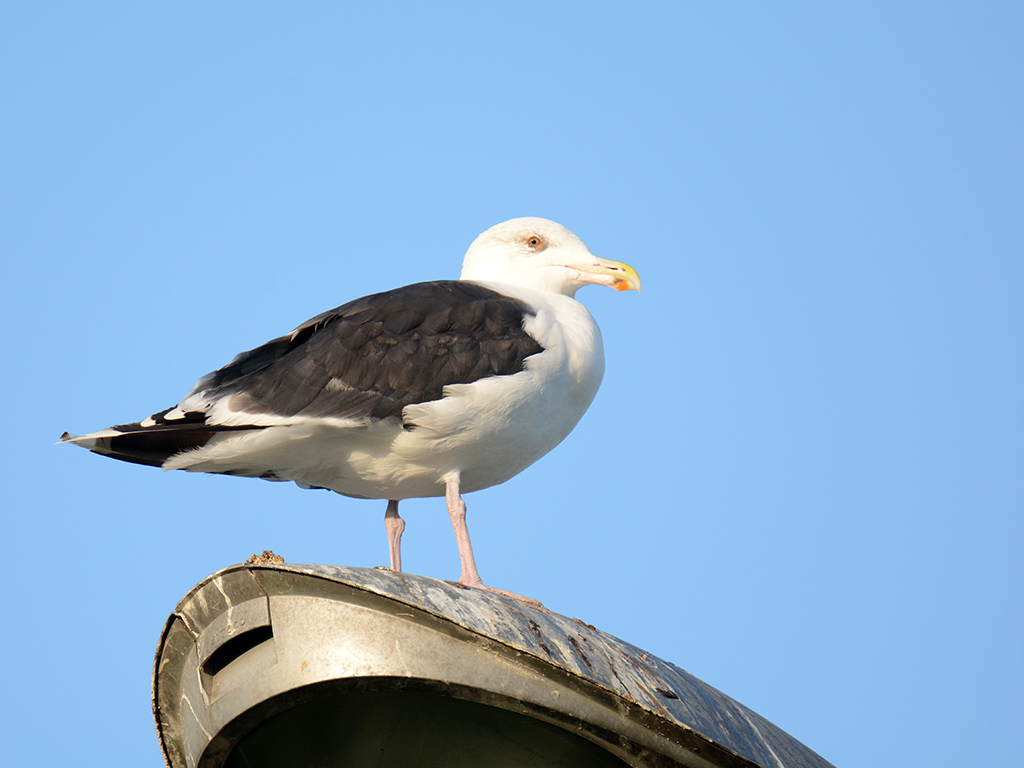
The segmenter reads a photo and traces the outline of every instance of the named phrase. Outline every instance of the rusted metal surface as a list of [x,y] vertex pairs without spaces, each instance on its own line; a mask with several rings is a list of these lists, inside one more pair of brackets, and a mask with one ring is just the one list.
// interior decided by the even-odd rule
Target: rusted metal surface
[[171,768],[224,766],[232,751],[257,725],[299,704],[348,690],[418,691],[496,707],[566,729],[632,766],[762,766],[766,768],[828,768],[829,763],[762,717],[678,667],[583,623],[494,593],[464,589],[444,581],[377,569],[271,563],[233,566],[197,584],[168,620],[157,654],[154,681],[154,709],[164,754]]

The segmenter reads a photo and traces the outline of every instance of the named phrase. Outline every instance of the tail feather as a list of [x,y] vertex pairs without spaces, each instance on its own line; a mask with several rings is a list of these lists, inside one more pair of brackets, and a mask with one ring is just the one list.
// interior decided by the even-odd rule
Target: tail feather
[[61,442],[69,442],[83,447],[95,453],[131,463],[160,467],[171,457],[182,452],[203,447],[218,432],[225,431],[224,427],[195,424],[143,426],[139,423],[120,426],[81,436],[77,436],[67,432],[62,435]]

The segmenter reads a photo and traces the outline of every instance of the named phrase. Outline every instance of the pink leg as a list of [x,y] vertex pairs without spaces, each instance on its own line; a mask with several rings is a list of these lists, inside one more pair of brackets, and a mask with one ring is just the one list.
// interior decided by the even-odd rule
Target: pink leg
[[446,484],[446,498],[447,506],[456,537],[459,551],[461,570],[459,584],[466,586],[496,592],[540,607],[540,602],[514,593],[484,585],[478,573],[466,522],[466,505],[460,494],[460,478],[456,475],[447,479]]
[[468,587],[476,587],[480,588],[484,586],[477,570],[466,522],[466,505],[460,494],[460,482],[458,476],[446,480],[446,499],[447,507],[455,533],[460,557],[461,571],[459,583]]
[[398,500],[389,500],[385,516],[385,525],[388,537],[390,560],[390,569],[397,572],[401,572],[401,539],[405,526],[404,520],[398,514]]

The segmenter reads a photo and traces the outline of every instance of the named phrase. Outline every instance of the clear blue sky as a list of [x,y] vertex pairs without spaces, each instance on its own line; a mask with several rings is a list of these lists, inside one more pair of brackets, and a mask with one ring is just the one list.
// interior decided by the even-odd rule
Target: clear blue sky
[[[1024,750],[1020,689],[1024,686],[1024,10],[1019,2],[789,4],[433,3],[184,4],[7,2],[0,14],[0,248],[3,254],[4,551],[8,581],[1,638],[4,689],[17,710],[0,718],[5,765],[71,765],[161,765],[149,708],[150,665],[163,622],[180,597],[207,574],[270,547],[292,562],[385,565],[384,505],[259,481],[159,472],[52,445],[64,429],[82,432],[137,419],[175,403],[199,376],[319,312],[366,293],[424,279],[457,277],[465,248],[482,229],[513,216],[540,215],[566,223],[599,255],[635,265],[645,282],[642,295],[592,287],[579,292],[604,329],[608,370],[598,400],[568,441],[508,484],[467,496],[470,524],[484,580],[537,598],[674,662],[756,710],[839,766],[1015,764]],[[442,501],[407,502],[406,569],[435,577],[458,578],[457,551]]]

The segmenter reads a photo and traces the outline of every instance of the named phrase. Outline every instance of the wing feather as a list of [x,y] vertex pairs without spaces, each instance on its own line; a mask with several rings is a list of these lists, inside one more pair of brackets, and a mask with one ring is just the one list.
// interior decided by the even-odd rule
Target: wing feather
[[[448,385],[470,383],[486,376],[512,375],[524,369],[525,360],[543,349],[523,326],[532,311],[529,304],[469,281],[436,281],[416,284],[358,299],[310,319],[291,333],[239,355],[228,364],[200,379],[180,404],[137,423],[123,425],[92,435],[64,438],[119,459],[158,466],[175,453],[202,447],[217,433],[227,430],[258,429],[297,417],[365,421],[401,418],[405,406],[440,399]],[[227,402],[232,418],[218,420],[214,407]]]
[[181,405],[183,411],[206,410],[201,406],[234,396],[244,412],[289,417],[300,415],[346,419],[400,418],[404,406],[439,399],[447,385],[474,381],[485,376],[510,375],[523,369],[525,359],[543,349],[524,329],[524,319],[532,312],[526,303],[469,281],[436,281],[416,284],[362,298],[315,317],[289,334],[236,357],[231,363],[201,379]]

